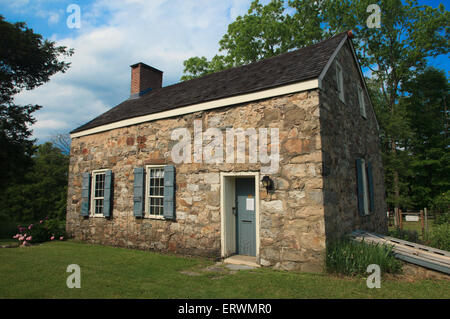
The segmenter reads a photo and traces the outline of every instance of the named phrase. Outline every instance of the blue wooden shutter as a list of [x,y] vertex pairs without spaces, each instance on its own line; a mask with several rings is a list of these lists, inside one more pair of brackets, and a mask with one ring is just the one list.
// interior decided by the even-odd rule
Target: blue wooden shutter
[[370,212],[374,212],[374,192],[373,183],[372,166],[370,162],[368,162],[367,169],[368,180],[369,196],[369,201],[370,205],[369,208]]
[[103,213],[104,217],[110,217],[111,213],[112,200],[113,190],[113,180],[112,182],[113,177],[112,172],[113,171],[109,170],[105,172],[105,179],[104,194]]
[[356,161],[357,177],[357,183],[358,203],[358,210],[359,214],[363,216],[365,215],[364,208],[364,196],[363,171],[364,167],[363,166],[363,160],[358,158]]
[[165,165],[164,168],[164,215],[163,213],[165,219],[175,219],[175,167],[172,165]]
[[86,172],[82,174],[82,191],[81,198],[82,196],[81,203],[81,216],[85,216],[85,217],[89,216],[90,196],[90,190],[91,178],[90,173]]
[[144,184],[145,180],[144,175],[144,168],[142,167],[138,167],[134,169],[134,195],[133,199],[134,205],[133,211],[135,217],[141,217],[143,216],[144,204]]

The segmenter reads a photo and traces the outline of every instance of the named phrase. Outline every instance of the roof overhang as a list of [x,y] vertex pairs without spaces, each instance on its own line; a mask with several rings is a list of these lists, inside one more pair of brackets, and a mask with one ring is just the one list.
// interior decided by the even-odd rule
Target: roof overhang
[[[322,89],[322,81],[334,60],[341,49],[350,37],[346,34],[334,51],[318,78],[311,79],[292,84],[285,85],[263,90],[257,91],[200,103],[179,107],[169,110],[122,120],[88,129],[70,134],[70,138],[75,138],[98,133],[129,126],[151,121],[183,115],[196,112],[203,111],[255,101],[274,97],[289,94],[315,89]],[[353,57],[358,69],[365,92],[366,91],[372,111],[374,115],[377,127],[379,129],[378,123],[370,97],[366,83],[353,46],[351,41],[348,40]]]
[[319,81],[317,78],[297,83],[278,87],[251,93],[244,94],[215,100],[181,107],[165,111],[132,118],[119,121],[112,123],[99,126],[82,131],[70,134],[70,138],[75,138],[98,133],[115,129],[129,126],[151,121],[183,115],[191,113],[224,107],[238,104],[251,102],[278,96],[310,90],[319,88]]

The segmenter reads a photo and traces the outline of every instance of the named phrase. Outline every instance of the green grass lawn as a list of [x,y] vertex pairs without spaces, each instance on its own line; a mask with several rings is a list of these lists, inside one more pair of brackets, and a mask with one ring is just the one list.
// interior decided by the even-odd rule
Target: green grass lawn
[[[65,242],[51,242],[25,248],[0,248],[0,298],[450,298],[450,282],[426,280],[412,282],[400,281],[395,279],[383,280],[380,289],[367,289],[365,278],[338,278],[330,275],[277,271],[265,268],[253,270],[241,270],[235,273],[226,273],[203,271],[205,267],[215,264],[211,260],[200,258],[191,258],[160,254],[151,252],[86,244],[72,241]],[[81,268],[81,289],[69,289],[66,285],[66,279],[70,274],[65,272],[68,264],[78,264]],[[197,272],[198,276],[189,276],[179,271]]]

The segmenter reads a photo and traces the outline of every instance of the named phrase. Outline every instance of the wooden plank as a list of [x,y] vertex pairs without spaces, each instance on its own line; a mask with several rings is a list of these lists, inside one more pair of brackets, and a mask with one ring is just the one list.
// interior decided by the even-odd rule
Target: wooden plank
[[419,256],[437,261],[450,265],[450,257],[444,256],[423,250],[415,248],[411,246],[392,242],[376,236],[372,234],[366,234],[363,238],[369,242],[376,243],[385,244],[393,246],[394,251],[403,252],[415,255],[415,256]]
[[[361,241],[363,240],[371,243],[392,245],[394,254],[398,258],[410,262],[413,258],[417,259],[416,264],[422,265],[427,264],[429,268],[445,272],[450,271],[450,257],[444,255],[433,253],[435,252],[429,250],[436,250],[430,247],[417,244],[419,246],[427,248],[428,250],[421,249],[417,249],[414,244],[406,241],[400,240],[387,236],[365,232],[358,231],[351,233],[355,240]],[[390,240],[391,238],[397,241],[402,241],[403,243],[394,242]]]
[[380,237],[393,242],[396,243],[405,244],[403,245],[411,246],[415,248],[435,253],[436,254],[448,257],[450,257],[450,252],[431,247],[422,245],[420,244],[410,242],[395,238],[389,236],[376,234],[376,236]]
[[433,262],[429,262],[426,260],[421,259],[416,257],[415,255],[414,257],[404,254],[397,254],[395,257],[404,261],[424,267],[448,274],[450,275],[450,268],[447,266],[440,265],[439,263]]
[[410,242],[395,238],[385,235],[377,234],[366,232],[361,232],[364,233],[366,237],[371,236],[371,237],[383,239],[397,244],[402,244],[409,247],[419,249],[428,252],[437,254],[443,256],[450,257],[450,252],[431,247],[422,245],[420,244]]

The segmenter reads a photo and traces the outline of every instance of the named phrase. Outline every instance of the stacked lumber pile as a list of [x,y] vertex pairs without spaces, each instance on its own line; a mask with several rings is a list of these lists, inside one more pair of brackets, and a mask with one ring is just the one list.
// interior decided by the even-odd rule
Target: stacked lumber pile
[[377,244],[384,244],[392,246],[395,257],[401,260],[420,266],[437,271],[450,275],[450,252],[402,240],[388,236],[359,230],[350,233],[353,240]]

